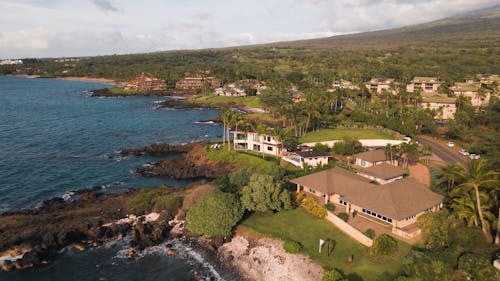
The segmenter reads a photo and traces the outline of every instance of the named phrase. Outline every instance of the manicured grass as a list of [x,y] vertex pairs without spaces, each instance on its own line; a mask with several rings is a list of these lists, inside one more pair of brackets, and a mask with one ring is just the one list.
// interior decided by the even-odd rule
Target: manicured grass
[[345,137],[351,137],[359,139],[394,139],[394,136],[390,133],[377,128],[338,128],[334,129],[322,129],[318,131],[308,133],[299,140],[302,142],[316,142],[334,140],[341,140]]
[[234,105],[244,105],[250,107],[257,108],[261,108],[262,106],[259,98],[254,96],[237,97],[225,96],[221,96],[210,95],[206,96],[202,96],[193,98],[188,100],[197,103],[202,103],[215,106]]
[[209,159],[213,161],[221,161],[235,163],[242,168],[246,168],[260,173],[267,173],[276,168],[279,167],[279,162],[274,157],[268,156],[264,156],[265,158],[263,160],[262,156],[242,151],[227,150],[227,146],[224,146],[218,149],[208,149],[207,151]]
[[[368,248],[357,242],[339,230],[332,224],[327,221],[311,216],[302,209],[298,208],[290,211],[283,211],[276,213],[255,213],[245,220],[241,225],[259,233],[284,240],[290,240],[298,242],[302,244],[305,252],[326,269],[338,268],[345,272],[352,280],[357,280],[356,275],[364,280],[392,280],[391,276],[399,273],[402,267],[402,257],[409,251],[410,247],[408,244],[398,241],[399,245],[399,249],[396,256],[388,258],[379,258],[371,256]],[[336,241],[336,245],[331,255],[327,256],[325,247],[323,254],[318,254],[319,239],[332,239]],[[350,255],[354,255],[354,262],[351,266],[347,262]]]

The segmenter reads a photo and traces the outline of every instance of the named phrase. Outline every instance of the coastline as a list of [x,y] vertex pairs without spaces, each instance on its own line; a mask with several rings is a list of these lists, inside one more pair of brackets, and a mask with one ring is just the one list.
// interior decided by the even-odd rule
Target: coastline
[[[120,84],[115,81],[116,80],[104,78],[83,77],[70,76],[68,77],[48,77],[43,79],[47,79],[63,80],[74,81],[83,81],[101,83]],[[16,77],[27,78],[31,79],[44,78],[40,75],[36,75],[18,74],[9,74],[4,76],[12,77]]]

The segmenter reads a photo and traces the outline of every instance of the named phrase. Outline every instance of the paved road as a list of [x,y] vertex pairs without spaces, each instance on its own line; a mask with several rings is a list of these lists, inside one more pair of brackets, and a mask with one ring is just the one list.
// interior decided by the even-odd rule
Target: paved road
[[432,152],[441,159],[445,162],[449,164],[453,164],[457,163],[465,167],[467,164],[467,158],[452,150],[447,146],[432,138],[427,136],[419,136],[417,138],[418,142],[424,145],[428,145],[432,147]]

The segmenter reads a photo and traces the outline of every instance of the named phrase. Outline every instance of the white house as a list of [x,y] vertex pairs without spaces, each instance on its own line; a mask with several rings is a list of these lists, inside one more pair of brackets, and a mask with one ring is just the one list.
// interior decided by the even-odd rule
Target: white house
[[256,132],[252,132],[232,131],[234,143],[234,150],[245,150],[268,154],[276,156],[282,156],[283,146],[282,142],[278,141],[275,137],[267,134],[260,134]]
[[329,153],[325,152],[314,151],[310,150],[311,151],[300,151],[293,153],[289,156],[283,157],[283,161],[284,160],[292,164],[297,167],[301,168],[308,167],[312,167],[312,168],[323,165],[327,165],[330,157],[331,157]]

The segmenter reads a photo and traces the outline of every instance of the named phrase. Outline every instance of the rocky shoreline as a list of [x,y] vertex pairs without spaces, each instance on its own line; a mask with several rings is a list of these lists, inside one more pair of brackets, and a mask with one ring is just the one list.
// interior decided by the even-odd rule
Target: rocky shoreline
[[127,97],[136,96],[151,97],[155,97],[162,96],[160,97],[183,96],[189,96],[194,95],[194,92],[179,91],[175,90],[153,91],[144,91],[138,92],[134,94],[118,93],[114,93],[108,88],[103,88],[101,89],[97,89],[89,91],[90,97]]
[[182,153],[179,157],[146,164],[142,167],[134,170],[135,176],[150,177],[167,177],[177,179],[214,179],[220,176],[231,172],[235,170],[236,166],[232,163],[220,162],[215,162],[210,160],[205,149],[206,145],[205,141],[204,142],[192,143],[180,146],[171,146],[167,144],[157,144],[140,149],[123,149],[121,153],[136,155],[142,155],[146,154],[153,155],[165,155],[173,153]]

